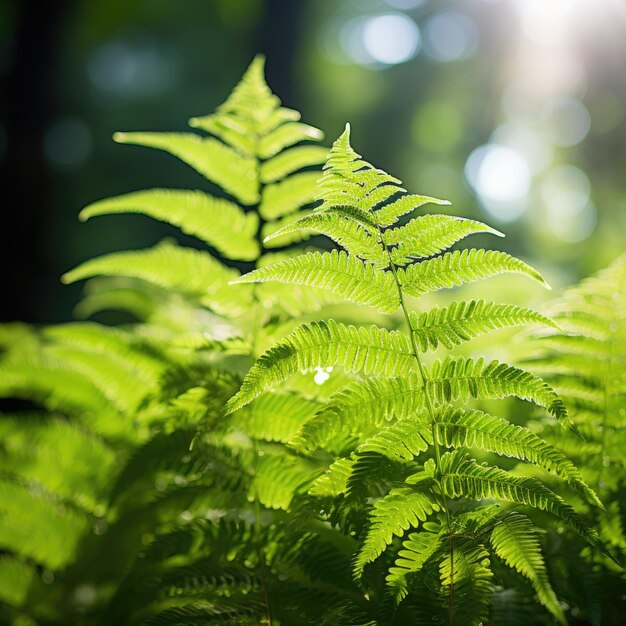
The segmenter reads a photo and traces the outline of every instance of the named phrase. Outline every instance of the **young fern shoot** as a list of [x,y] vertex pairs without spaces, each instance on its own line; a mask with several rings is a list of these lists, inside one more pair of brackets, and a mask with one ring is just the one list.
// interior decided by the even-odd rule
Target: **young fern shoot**
[[[319,510],[348,534],[351,507],[365,507],[369,522],[359,536],[360,548],[354,559],[354,575],[371,599],[378,589],[370,574],[382,563],[389,598],[419,607],[421,594],[438,587],[440,616],[451,624],[477,625],[487,619],[495,583],[492,562],[498,559],[530,581],[541,604],[564,624],[564,613],[550,585],[533,522],[516,509],[528,507],[549,513],[574,529],[594,548],[605,553],[604,545],[569,503],[534,477],[477,462],[476,450],[533,464],[555,475],[595,507],[603,506],[572,463],[561,452],[524,427],[468,406],[469,399],[523,398],[543,408],[566,427],[572,427],[565,406],[555,391],[542,378],[502,362],[450,356],[427,366],[422,354],[441,345],[448,349],[498,328],[537,323],[557,327],[550,319],[528,308],[479,300],[460,300],[446,307],[417,313],[407,299],[504,273],[519,273],[546,285],[540,274],[526,263],[503,252],[474,249],[450,251],[450,246],[475,233],[501,234],[481,222],[444,215],[421,215],[400,226],[399,219],[427,203],[444,205],[448,202],[407,193],[400,181],[366,162],[350,147],[349,126],[334,144],[319,184],[321,203],[312,213],[272,234],[269,239],[300,231],[324,233],[344,250],[309,253],[262,267],[236,279],[236,283],[275,282],[323,289],[340,298],[390,314],[401,308],[408,332],[390,331],[376,326],[357,327],[330,320],[303,324],[260,357],[244,379],[240,392],[229,401],[226,412],[236,411],[301,371],[338,366],[359,376],[335,393],[292,441],[299,453],[324,453],[333,460],[326,473],[316,480],[308,494],[320,502]],[[377,491],[367,492],[372,479],[377,481]],[[366,493],[358,504],[355,495]]]

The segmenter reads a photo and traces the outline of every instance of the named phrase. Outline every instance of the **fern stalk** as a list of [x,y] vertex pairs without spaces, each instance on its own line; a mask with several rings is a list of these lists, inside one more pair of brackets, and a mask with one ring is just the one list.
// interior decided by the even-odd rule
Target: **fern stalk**
[[[441,457],[441,451],[437,436],[435,414],[432,400],[428,391],[428,378],[420,356],[419,349],[406,303],[402,286],[398,278],[396,266],[381,234],[380,241],[389,260],[389,264],[398,293],[401,308],[408,328],[412,348],[422,382],[425,401],[431,424],[431,429],[436,467],[436,473],[440,471]],[[452,521],[447,498],[440,485],[440,491],[442,498],[442,504],[446,517],[446,524],[449,535],[450,580],[448,609],[450,626],[453,624],[454,565],[454,552],[452,532]]]

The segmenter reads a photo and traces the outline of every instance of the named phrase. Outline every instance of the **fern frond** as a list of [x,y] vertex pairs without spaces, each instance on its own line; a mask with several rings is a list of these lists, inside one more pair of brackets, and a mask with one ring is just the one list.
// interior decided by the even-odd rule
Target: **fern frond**
[[508,566],[516,570],[531,581],[539,600],[556,618],[561,624],[565,624],[566,620],[563,611],[549,581],[547,572],[534,524],[527,517],[516,512],[512,512],[499,519],[490,536],[490,542],[496,554],[505,561]]
[[471,542],[463,541],[454,544],[451,558],[444,557],[440,564],[440,571],[441,581],[445,595],[453,594],[453,599],[451,623],[461,623],[465,626],[480,626],[487,620],[489,603],[493,588],[492,580],[493,576],[490,566],[489,554],[483,545]]
[[318,172],[301,172],[293,175],[279,182],[264,187],[261,201],[258,209],[261,216],[267,220],[273,220],[291,214],[304,206],[312,203],[316,199],[317,189]]
[[367,437],[373,434],[386,422],[392,419],[405,420],[419,414],[425,405],[422,382],[418,376],[408,376],[404,378],[380,379],[373,378],[350,383],[331,395],[326,404],[315,417],[305,424],[293,443],[299,449],[311,452],[319,448],[323,448],[342,437],[358,436]]
[[255,213],[246,213],[234,203],[225,199],[216,198],[197,190],[150,189],[134,192],[97,201],[84,208],[78,216],[83,222],[95,216],[122,213],[140,213],[171,224],[180,228],[182,232],[196,237],[213,247],[226,258],[248,261],[256,259],[259,253],[259,245],[255,238],[259,220]]
[[294,233],[308,233],[315,232],[325,235],[342,247],[351,255],[357,256],[364,260],[369,261],[379,267],[387,267],[389,262],[387,255],[375,236],[358,222],[346,218],[340,213],[331,209],[326,211],[316,211],[284,226],[265,238],[264,242],[268,243]]
[[110,253],[87,261],[63,275],[62,280],[66,284],[101,275],[137,278],[166,289],[174,289],[200,299],[218,310],[228,309],[231,298],[219,294],[220,290],[238,275],[237,271],[226,267],[207,253],[189,248],[180,247],[164,241],[153,248]]
[[556,328],[559,328],[551,319],[539,313],[527,308],[481,300],[457,301],[444,308],[435,308],[419,314],[412,312],[410,316],[412,330],[422,350],[435,349],[441,344],[449,349],[482,334],[488,333],[496,329],[527,324],[542,324]]
[[0,557],[0,602],[16,607],[21,607],[26,601],[30,587],[37,574],[34,566],[21,560],[5,554]]
[[273,281],[289,284],[304,285],[325,289],[338,296],[359,304],[366,304],[386,313],[393,313],[400,306],[395,283],[391,274],[379,271],[371,265],[341,251],[334,250],[328,253],[312,252],[281,261],[272,265],[257,269],[232,281],[233,284]]
[[502,233],[480,222],[472,220],[445,215],[431,215],[418,216],[403,226],[385,231],[383,237],[387,246],[395,246],[391,251],[391,257],[393,262],[398,265],[405,265],[413,259],[423,258],[435,255],[451,246],[458,241],[472,234],[479,233],[488,233],[503,237]]
[[308,493],[313,496],[322,498],[329,497],[335,497],[347,491],[348,487],[348,480],[350,479],[355,463],[355,459],[345,458],[340,458],[332,463],[325,473],[315,479],[312,484]]
[[245,206],[255,204],[259,199],[257,160],[237,152],[220,141],[209,137],[201,137],[192,133],[154,132],[116,132],[113,137],[116,142],[137,145],[159,149],[170,153],[189,165],[209,180],[225,190]]
[[312,400],[308,400],[295,393],[286,394],[268,393],[260,396],[251,404],[248,411],[241,411],[234,415],[231,423],[233,428],[243,430],[249,436],[259,439],[288,443],[300,429],[302,425],[313,417],[319,408],[319,403]]
[[383,227],[387,227],[396,223],[399,218],[426,204],[444,205],[450,205],[449,201],[421,195],[407,194],[375,211],[375,218],[379,226]]
[[477,360],[462,357],[454,358],[448,357],[442,361],[437,361],[432,365],[428,379],[428,389],[435,401],[442,404],[457,398],[466,401],[470,398],[484,399],[489,398],[498,399],[513,396],[530,401],[544,408],[552,415],[565,424],[570,425],[567,409],[558,395],[545,381],[531,373],[495,360],[488,363],[482,358]]
[[392,542],[393,536],[402,536],[404,532],[410,528],[416,528],[434,512],[439,510],[439,506],[426,495],[408,488],[392,489],[389,494],[376,502],[370,517],[370,527],[365,540],[354,562],[354,577],[360,577],[366,564],[375,560],[386,548]]
[[394,423],[381,429],[359,446],[357,450],[359,453],[366,452],[374,452],[396,461],[411,461],[421,452],[426,451],[433,442],[430,423],[424,419],[423,421],[409,419]]
[[473,282],[503,273],[517,273],[526,275],[547,287],[547,284],[538,272],[522,261],[503,252],[472,249],[460,251],[448,252],[441,256],[423,261],[398,270],[398,277],[403,289],[407,294],[417,297],[444,288],[450,288]]
[[273,183],[286,177],[303,168],[323,164],[327,158],[329,150],[326,147],[313,145],[302,145],[284,151],[261,164],[260,171],[260,178],[262,183]]
[[537,479],[523,476],[515,476],[500,468],[480,465],[463,452],[457,451],[442,455],[439,482],[444,493],[450,498],[465,497],[481,500],[492,498],[529,506],[547,512],[564,521],[592,546],[604,554],[610,556],[594,529],[590,528],[574,509]]
[[317,368],[340,365],[348,372],[362,372],[368,375],[390,378],[407,373],[416,366],[409,340],[401,333],[372,326],[368,328],[349,326],[330,320],[326,322],[315,322],[301,326],[258,359],[244,379],[241,390],[227,404],[226,413],[230,413],[246,405],[263,391],[287,379],[300,371],[308,372]]
[[436,412],[434,416],[434,429],[439,443],[447,447],[475,448],[518,459],[538,465],[562,478],[591,503],[600,508],[604,508],[594,491],[584,482],[577,468],[563,453],[547,443],[527,428],[511,424],[505,419],[476,410],[446,407]]
[[259,145],[259,157],[263,159],[268,159],[275,156],[285,148],[304,141],[318,141],[323,139],[323,133],[318,129],[310,125],[299,122],[292,121],[285,123],[278,127],[267,132],[262,138]]
[[443,538],[437,533],[423,531],[416,533],[411,533],[402,544],[403,548],[399,551],[394,563],[394,566],[390,568],[386,579],[387,583],[392,589],[397,603],[405,597],[408,592],[406,579],[409,574],[419,572],[429,560],[433,558],[441,548]]

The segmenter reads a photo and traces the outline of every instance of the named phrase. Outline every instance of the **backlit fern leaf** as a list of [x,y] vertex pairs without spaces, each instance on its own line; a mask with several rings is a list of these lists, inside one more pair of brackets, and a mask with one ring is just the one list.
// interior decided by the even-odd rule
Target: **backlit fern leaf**
[[488,618],[488,608],[491,595],[493,591],[492,574],[489,558],[489,554],[483,545],[462,541],[453,546],[452,557],[442,559],[440,566],[441,583],[444,589],[452,589],[454,601],[450,619],[455,623],[471,626],[480,626]]
[[464,452],[456,451],[444,454],[441,460],[441,475],[439,480],[442,489],[449,498],[466,497],[481,500],[492,498],[528,506],[545,511],[566,522],[591,545],[601,552],[607,554],[607,550],[599,539],[597,533],[578,515],[574,509],[537,479],[523,476],[515,476],[500,468],[481,465],[469,457]]
[[370,525],[366,539],[358,554],[354,564],[354,577],[360,577],[366,564],[376,559],[391,542],[394,536],[400,536],[410,528],[416,528],[423,522],[435,511],[439,510],[439,506],[426,495],[407,488],[393,489],[389,494],[375,503],[370,518]]
[[442,361],[436,361],[429,370],[428,388],[437,402],[445,403],[454,398],[465,400],[472,398],[503,398],[512,396],[531,401],[542,407],[564,423],[569,425],[569,418],[564,403],[552,388],[540,378],[522,369],[494,360],[488,363],[482,358],[477,360],[461,357],[454,358],[448,357]]
[[398,265],[405,265],[413,259],[429,257],[447,249],[456,242],[472,234],[479,233],[488,233],[503,236],[499,231],[477,221],[444,215],[423,215],[413,219],[405,225],[397,228],[386,230],[383,237],[387,246],[395,246],[391,251],[391,260]]
[[418,297],[430,292],[445,288],[450,288],[504,273],[517,273],[526,275],[540,283],[546,285],[542,277],[532,268],[522,261],[503,252],[472,249],[452,252],[448,252],[441,256],[423,261],[398,270],[398,276],[403,288],[407,294]]
[[214,248],[225,257],[233,259],[250,260],[257,258],[260,249],[255,237],[258,226],[258,216],[254,213],[245,213],[234,203],[225,199],[213,197],[201,191],[161,189],[151,189],[139,191],[101,200],[86,206],[78,217],[83,221],[99,215],[122,213],[141,213],[179,227],[183,233],[195,236]]
[[571,461],[561,452],[546,442],[527,428],[511,424],[505,419],[476,410],[446,407],[435,414],[434,430],[440,443],[447,447],[476,448],[536,464],[558,475],[594,505],[603,508],[602,504],[595,493],[583,480],[579,472]]
[[366,304],[386,313],[392,313],[400,305],[392,276],[387,273],[377,272],[373,266],[343,252],[333,251],[329,253],[314,252],[294,257],[256,270],[232,281],[234,283],[276,281],[288,284],[305,285],[324,289],[355,303]]
[[534,525],[527,517],[513,511],[500,519],[491,532],[490,541],[497,555],[501,558],[511,567],[530,580],[537,594],[539,600],[562,624],[566,623],[564,613],[550,584]]
[[237,276],[237,271],[225,266],[205,252],[177,246],[165,241],[152,248],[144,250],[116,252],[104,255],[87,261],[65,274],[62,280],[67,284],[95,276],[104,275],[138,278],[166,289],[174,289],[211,303],[219,309],[223,304],[223,299],[218,292]]
[[436,349],[440,343],[447,348],[451,348],[479,335],[487,333],[499,328],[528,324],[543,324],[553,327],[557,327],[555,323],[542,314],[526,308],[508,304],[498,304],[493,302],[481,300],[455,301],[447,307],[441,308],[436,307],[427,312],[411,314],[411,326],[414,334],[422,350]]
[[226,408],[227,412],[232,412],[246,405],[262,392],[301,371],[312,371],[317,368],[340,365],[348,372],[391,378],[410,371],[415,365],[409,341],[404,335],[396,331],[388,331],[375,326],[359,328],[342,324],[330,320],[326,322],[315,322],[301,326],[259,358],[244,380],[240,392],[229,401]]

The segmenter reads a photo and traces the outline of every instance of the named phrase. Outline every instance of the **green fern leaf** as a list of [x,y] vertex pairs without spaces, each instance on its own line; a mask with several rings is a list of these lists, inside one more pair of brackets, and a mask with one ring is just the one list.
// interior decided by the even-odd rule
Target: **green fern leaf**
[[493,576],[490,567],[489,554],[483,545],[465,541],[454,543],[452,556],[443,558],[440,564],[440,575],[445,597],[453,597],[450,622],[470,626],[480,626],[487,620],[489,603],[493,590],[492,580]]
[[307,124],[299,122],[288,122],[266,133],[262,138],[259,145],[259,157],[262,159],[268,159],[275,156],[285,148],[304,141],[318,141],[323,139],[323,133],[318,129]]
[[412,330],[422,350],[436,349],[440,343],[449,349],[479,335],[501,328],[535,323],[558,328],[555,322],[543,315],[530,309],[508,304],[498,304],[494,302],[478,300],[452,302],[448,307],[440,308],[436,307],[427,312],[417,314],[412,312],[410,316]]
[[433,442],[431,427],[430,423],[426,421],[411,420],[398,421],[380,430],[358,447],[358,452],[374,452],[396,461],[411,461],[421,452],[426,451]]
[[231,282],[235,284],[255,282],[277,281],[287,284],[304,285],[321,288],[352,302],[369,305],[384,313],[392,313],[399,307],[399,300],[396,286],[391,274],[376,270],[371,264],[367,264],[341,251],[334,250],[329,253],[321,253],[315,252],[297,256],[253,271]]
[[396,601],[402,600],[408,593],[406,578],[411,573],[419,572],[429,560],[433,558],[441,548],[442,537],[437,533],[423,531],[418,533],[411,533],[402,544],[404,548],[399,551],[393,567],[389,568],[389,573],[386,579],[388,585],[393,589]]
[[476,360],[462,357],[454,358],[447,357],[444,361],[435,361],[428,376],[428,389],[437,403],[444,404],[453,399],[461,399],[465,401],[472,397],[478,399],[514,397],[530,401],[544,408],[563,423],[570,425],[567,409],[558,395],[545,381],[531,373],[495,360],[488,363],[482,358]]
[[604,554],[610,556],[594,529],[590,528],[574,509],[537,479],[523,476],[515,476],[500,468],[480,465],[461,451],[443,454],[441,459],[439,483],[445,495],[451,498],[468,497],[478,500],[493,498],[525,505],[545,511],[564,521],[575,530],[592,546]]
[[442,206],[451,205],[449,201],[421,195],[408,194],[376,210],[374,216],[379,226],[383,227],[387,227],[396,223],[399,218],[428,203]]
[[355,459],[341,458],[331,464],[324,474],[315,479],[309,491],[310,495],[321,498],[330,497],[335,497],[347,491],[348,487],[348,480],[350,479],[355,463]]
[[405,420],[420,414],[425,406],[423,387],[419,376],[409,376],[405,378],[373,379],[352,382],[331,395],[326,404],[313,419],[306,423],[293,442],[298,449],[311,452],[319,448],[325,448],[334,441],[346,437],[367,437],[372,435],[386,422],[392,419]]
[[190,133],[130,132],[125,133],[117,132],[113,137],[116,142],[121,143],[139,145],[163,150],[177,157],[192,167],[206,178],[219,186],[245,205],[255,204],[259,199],[257,164],[255,159],[242,155],[218,140],[208,137],[203,137]]
[[330,320],[326,322],[315,322],[301,326],[258,359],[245,377],[240,392],[227,403],[226,413],[230,413],[248,404],[262,392],[301,371],[308,372],[317,368],[340,365],[348,372],[362,372],[367,375],[390,378],[407,373],[415,367],[415,361],[410,342],[402,333],[382,329],[375,326],[359,328],[342,324]]
[[430,292],[445,288],[450,288],[504,273],[517,273],[526,275],[546,286],[545,281],[535,270],[522,261],[503,252],[471,249],[446,253],[442,256],[420,262],[398,270],[398,277],[405,292],[410,295],[418,297]]
[[518,459],[538,465],[562,478],[591,503],[600,508],[604,508],[594,491],[585,483],[576,467],[565,455],[528,429],[521,426],[511,424],[505,419],[476,410],[461,409],[452,407],[446,407],[435,412],[434,419],[436,436],[440,444],[449,447],[475,448]]
[[508,566],[516,570],[531,581],[539,600],[557,619],[562,624],[566,624],[564,613],[552,588],[549,581],[539,542],[537,538],[534,524],[526,517],[516,512],[512,512],[500,519],[491,533],[490,541],[496,554],[506,562]]
[[167,242],[163,242],[154,247],[145,250],[116,252],[89,260],[63,275],[62,280],[66,284],[101,275],[137,278],[166,289],[173,289],[203,300],[204,302],[221,310],[225,302],[224,296],[218,292],[238,275],[237,271],[226,267],[207,253],[189,248],[180,247]]
[[255,238],[258,226],[258,216],[253,213],[245,213],[235,204],[227,200],[213,197],[200,191],[153,189],[125,194],[90,204],[81,211],[79,218],[85,221],[95,216],[119,213],[140,213],[177,226],[186,234],[192,235],[217,249],[225,258],[249,261],[256,259],[260,251],[258,243]]
[[479,233],[489,233],[504,237],[502,233],[480,222],[446,215],[425,215],[415,218],[402,227],[386,230],[384,234],[385,243],[389,246],[395,246],[391,252],[392,261],[399,266],[409,263],[412,259],[429,257],[447,249],[458,241],[472,234]]
[[379,267],[387,267],[389,263],[388,256],[376,237],[359,223],[345,218],[340,214],[332,210],[326,211],[316,211],[284,226],[265,238],[264,243],[283,238],[287,235],[297,232],[302,232],[306,233],[315,232],[325,235],[342,247],[350,254],[371,262]]
[[317,181],[319,177],[319,172],[302,172],[291,176],[281,181],[264,187],[261,201],[258,209],[261,216],[266,220],[273,220],[291,214],[301,208],[315,201],[317,193]]
[[360,577],[366,564],[375,560],[386,548],[391,542],[394,536],[400,536],[410,528],[416,528],[434,512],[439,510],[439,506],[426,495],[407,488],[394,489],[386,496],[375,503],[373,511],[370,517],[370,527],[364,543],[355,560],[354,569],[354,577]]
[[263,162],[260,168],[260,178],[262,183],[273,183],[279,180],[283,179],[297,171],[306,167],[323,164],[328,156],[329,149],[322,146],[308,145],[304,145],[288,149],[268,160]]

